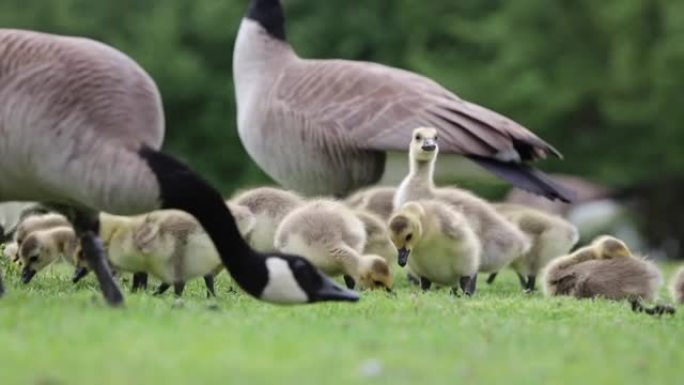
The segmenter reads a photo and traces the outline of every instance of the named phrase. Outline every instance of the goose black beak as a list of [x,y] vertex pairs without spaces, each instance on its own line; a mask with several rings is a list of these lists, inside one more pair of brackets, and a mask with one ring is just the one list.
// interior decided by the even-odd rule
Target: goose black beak
[[406,247],[401,247],[403,248],[398,249],[398,262],[399,266],[404,267],[407,263],[410,252]]
[[36,271],[32,269],[28,266],[26,266],[22,271],[21,278],[21,282],[24,284],[28,284],[36,274]]
[[315,294],[312,302],[327,301],[344,301],[355,302],[359,300],[360,298],[359,294],[338,284],[334,281],[326,276],[324,275],[322,285]]
[[431,139],[425,139],[425,140],[422,145],[421,148],[423,151],[431,152],[435,150],[436,148],[436,144],[435,140]]
[[89,270],[85,267],[77,267],[74,272],[74,274],[72,278],[72,283],[77,283],[89,273]]

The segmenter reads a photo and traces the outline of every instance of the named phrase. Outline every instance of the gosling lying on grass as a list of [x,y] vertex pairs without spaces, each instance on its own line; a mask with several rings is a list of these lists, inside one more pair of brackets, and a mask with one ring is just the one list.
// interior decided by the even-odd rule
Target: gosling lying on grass
[[[493,205],[497,211],[514,224],[526,234],[532,245],[528,251],[514,260],[509,266],[517,273],[522,288],[526,291],[534,291],[536,278],[539,272],[554,258],[567,254],[577,242],[579,238],[578,230],[574,225],[560,217],[545,213],[539,210],[520,205],[500,203]],[[486,282],[491,284],[498,273],[492,273]]]
[[370,254],[362,254],[366,241],[366,232],[363,222],[355,215],[353,211],[341,203],[328,200],[314,200],[290,212],[282,221],[278,227],[275,236],[275,248],[281,252],[301,255],[326,274],[330,276],[347,275],[346,283],[350,286],[357,285],[361,288],[384,288],[391,292],[393,277],[386,261],[381,256]]
[[[394,207],[399,208],[406,202],[424,199],[434,199],[448,204],[463,214],[476,234],[481,243],[482,253],[480,259],[479,271],[486,273],[496,272],[503,268],[519,256],[526,253],[530,246],[530,242],[522,232],[499,213],[488,202],[465,190],[454,187],[444,188],[437,188],[434,184],[434,170],[439,149],[437,131],[433,128],[418,128],[413,131],[413,136],[409,146],[409,174],[404,178],[396,192],[394,199]],[[476,283],[477,275],[473,277]]]
[[684,304],[684,266],[677,271],[673,277],[670,285],[670,289],[671,295],[676,304]]
[[23,284],[28,284],[38,272],[42,270],[49,265],[61,259],[62,259],[74,266],[78,264],[76,253],[79,247],[79,243],[73,228],[69,226],[59,226],[46,229],[37,230],[28,234],[20,245],[17,253],[21,261],[22,269],[21,280]]
[[396,187],[386,186],[378,186],[374,187],[369,187],[358,191],[346,198],[345,203],[349,206],[355,209],[359,209],[367,211],[377,215],[384,221],[388,220],[394,210],[393,203],[394,195],[396,191]]
[[629,300],[635,311],[645,311],[650,314],[660,314],[674,311],[670,307],[659,305],[652,308],[643,307],[642,300],[651,301],[655,299],[657,291],[662,283],[661,273],[653,263],[639,257],[633,256],[627,246],[619,239],[609,236],[600,236],[589,245],[579,249],[571,254],[555,259],[544,269],[543,278],[545,294],[551,296],[566,295],[578,298],[591,298],[600,297],[616,301]]
[[[204,277],[209,295],[215,296],[213,277],[224,268],[213,244],[194,217],[184,212],[176,210],[160,210],[144,215],[130,217],[113,215],[104,213],[100,215],[100,235],[103,239],[109,260],[115,269],[136,273],[135,280],[142,281],[141,272],[148,273],[163,281],[156,293],[161,295],[173,284],[175,295],[182,295],[186,281],[200,276]],[[252,229],[254,219],[246,208],[228,203],[236,220],[240,231],[247,233]]]
[[446,203],[434,200],[407,202],[390,218],[389,225],[391,238],[399,253],[398,261],[400,266],[408,265],[412,274],[417,275],[422,289],[428,290],[433,282],[452,287],[452,293],[458,294],[458,286],[467,295],[473,295],[476,289],[475,279],[480,263],[481,243],[464,215]]
[[285,216],[294,209],[300,206],[305,202],[304,198],[293,192],[273,187],[259,187],[253,189],[237,192],[231,200],[234,204],[246,207],[252,214],[254,218],[254,223],[252,231],[245,237],[250,246],[256,250],[262,252],[270,252],[275,251],[274,244],[276,229]]

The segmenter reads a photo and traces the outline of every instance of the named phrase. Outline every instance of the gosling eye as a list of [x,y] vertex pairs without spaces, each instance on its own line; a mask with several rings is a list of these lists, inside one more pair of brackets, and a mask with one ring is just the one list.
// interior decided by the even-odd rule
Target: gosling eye
[[39,256],[35,255],[29,258],[29,262],[34,263],[38,261],[38,257]]
[[410,241],[412,238],[412,234],[408,234],[405,238],[405,241]]
[[415,140],[418,141],[422,140],[422,136],[419,134],[418,133],[415,137]]
[[373,282],[374,286],[378,287],[383,286],[384,286],[383,282],[378,280],[374,280]]
[[438,141],[438,137],[436,134],[433,139],[434,141]]

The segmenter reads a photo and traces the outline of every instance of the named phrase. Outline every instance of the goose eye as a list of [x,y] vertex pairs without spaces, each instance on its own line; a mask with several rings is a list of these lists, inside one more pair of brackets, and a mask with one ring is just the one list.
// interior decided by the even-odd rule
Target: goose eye
[[410,241],[412,238],[412,234],[408,234],[405,238],[406,241]]
[[422,138],[423,137],[419,134],[415,136],[415,140],[418,141],[420,141]]

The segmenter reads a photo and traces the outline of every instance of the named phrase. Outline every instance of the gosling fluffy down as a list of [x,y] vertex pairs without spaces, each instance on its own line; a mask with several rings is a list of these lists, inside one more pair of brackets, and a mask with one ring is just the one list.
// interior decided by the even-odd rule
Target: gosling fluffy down
[[[523,289],[531,291],[535,289],[536,278],[540,271],[553,259],[567,254],[577,242],[579,238],[578,230],[574,225],[560,217],[545,213],[539,210],[520,205],[500,203],[493,205],[496,210],[513,223],[531,240],[531,246],[529,250],[514,260],[510,266],[518,274]],[[490,276],[488,283],[492,283],[496,273]]]
[[675,302],[680,305],[684,304],[684,267],[681,267],[675,274],[672,279],[670,286],[670,290],[672,298]]
[[389,266],[394,266],[397,262],[397,250],[392,242],[387,224],[377,215],[369,211],[358,209],[352,210],[359,220],[363,223],[366,234],[366,241],[362,253],[365,254],[374,254],[383,257]]
[[18,254],[23,267],[21,279],[23,283],[29,283],[35,275],[35,274],[54,262],[62,258],[73,266],[78,266],[77,253],[79,243],[73,228],[66,226],[55,227],[34,231],[27,235],[19,247]]
[[393,201],[396,190],[396,187],[386,186],[379,186],[375,187],[370,187],[359,190],[350,196],[345,201],[346,204],[353,208],[367,211],[375,214],[385,221],[389,219],[393,211]]
[[45,214],[30,215],[21,220],[21,221],[17,226],[14,235],[14,241],[20,246],[25,238],[32,232],[43,229],[65,226],[70,227],[72,226],[66,217],[57,213],[47,213]]
[[305,202],[304,199],[294,192],[271,187],[261,187],[253,189],[237,192],[231,200],[234,204],[246,207],[252,214],[254,218],[254,222],[253,229],[246,238],[251,247],[260,252],[273,252],[276,229],[285,216],[294,209],[300,206]]
[[399,252],[399,263],[402,267],[408,262],[411,273],[418,276],[422,289],[428,289],[432,282],[451,287],[456,294],[459,287],[469,296],[475,292],[475,277],[479,268],[482,249],[480,241],[465,216],[446,203],[434,200],[407,202],[390,218],[389,223],[391,238]]
[[330,276],[346,275],[361,288],[392,288],[393,277],[386,261],[378,255],[362,254],[366,241],[366,232],[363,222],[344,204],[328,200],[314,200],[292,211],[285,217],[277,228],[274,245],[277,250],[286,253],[295,253],[303,256],[323,272]]
[[571,254],[553,260],[544,271],[543,276],[544,290],[545,294],[551,296],[566,295],[578,298],[589,298],[600,297],[613,300],[642,299],[649,301],[655,299],[657,291],[662,283],[661,273],[653,263],[639,257],[633,256],[627,246],[619,239],[609,236],[600,236],[589,245],[579,249]]

